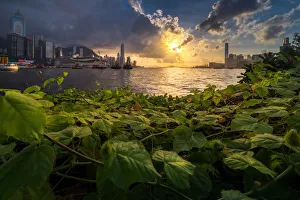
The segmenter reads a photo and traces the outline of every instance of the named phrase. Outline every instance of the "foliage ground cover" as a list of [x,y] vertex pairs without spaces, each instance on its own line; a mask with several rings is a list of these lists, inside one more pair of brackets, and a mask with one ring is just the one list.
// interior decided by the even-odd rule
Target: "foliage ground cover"
[[217,90],[215,86],[209,86],[203,91],[194,91],[189,95],[182,97],[162,96],[151,96],[140,93],[134,93],[128,88],[111,90],[101,89],[85,92],[70,88],[59,94],[52,94],[45,92],[54,84],[60,85],[67,74],[47,80],[40,86],[32,86],[23,91],[0,89],[0,199],[11,200],[23,200],[82,199],[86,200],[137,199],[156,199],[160,200],[201,199],[247,200],[254,199],[281,199],[294,200],[299,199],[300,151],[300,59],[294,55],[292,64],[284,54],[276,57],[287,65],[285,69],[275,70],[267,63],[258,63],[248,66],[240,84],[230,86],[222,90]]

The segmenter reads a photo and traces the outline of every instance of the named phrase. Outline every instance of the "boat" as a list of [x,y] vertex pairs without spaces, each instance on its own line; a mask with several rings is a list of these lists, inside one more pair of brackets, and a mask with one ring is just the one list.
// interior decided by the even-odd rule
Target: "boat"
[[123,66],[123,69],[132,69],[134,68],[130,65],[126,64]]
[[82,66],[77,63],[71,68],[74,69],[83,69],[83,66]]
[[131,58],[129,57],[127,57],[127,59],[126,63],[123,67],[123,69],[133,69],[132,65],[131,64]]
[[118,65],[115,65],[110,68],[112,69],[121,69],[122,67]]
[[6,65],[0,64],[0,71],[18,71],[19,69],[18,65],[14,64],[10,64]]
[[102,65],[94,65],[93,64],[92,69],[106,69],[106,67]]

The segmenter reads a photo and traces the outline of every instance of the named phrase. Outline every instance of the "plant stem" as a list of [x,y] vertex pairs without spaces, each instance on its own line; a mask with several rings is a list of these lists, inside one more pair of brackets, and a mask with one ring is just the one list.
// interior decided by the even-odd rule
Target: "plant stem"
[[93,162],[73,162],[75,163],[71,163],[67,165],[60,167],[55,168],[53,171],[55,172],[70,168],[72,168],[76,166],[80,166],[93,164],[91,163]]
[[155,186],[159,186],[172,192],[175,193],[180,196],[187,200],[194,200],[190,198],[178,191],[166,185],[162,184],[160,184],[152,182],[146,182],[148,183],[143,183],[146,184]]
[[43,136],[53,143],[70,152],[71,153],[75,154],[76,155],[92,162],[99,165],[103,165],[103,162],[99,161],[84,155],[72,149],[56,140],[47,134],[45,133],[44,132]]
[[167,130],[160,133],[154,134],[152,134],[139,141],[142,142],[144,141],[147,140],[152,137],[161,135],[166,133],[170,130]]
[[72,176],[67,175],[57,172],[54,173],[54,174],[62,177],[71,179],[84,182],[91,183],[96,183],[96,180],[92,180],[80,178]]
[[[266,189],[277,181],[284,177],[285,176],[291,171],[292,171],[294,166],[292,165],[291,164],[288,168],[279,175],[273,180],[269,182],[263,186],[257,189],[249,191],[250,192],[244,193],[243,193],[244,195],[249,196],[256,192],[260,192]],[[223,198],[219,198],[221,199],[217,199],[220,200],[224,200]]]
[[255,190],[252,190],[244,194],[248,196],[253,194],[255,192],[259,192],[264,190],[274,183],[279,180],[285,176],[291,171],[292,171],[294,166],[292,165],[291,164],[288,168],[279,175],[273,180],[269,182],[263,186]]

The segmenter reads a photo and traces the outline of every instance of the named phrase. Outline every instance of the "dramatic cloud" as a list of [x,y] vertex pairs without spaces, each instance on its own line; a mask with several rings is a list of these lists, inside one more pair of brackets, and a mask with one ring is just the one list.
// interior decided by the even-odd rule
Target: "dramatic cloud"
[[129,0],[130,4],[135,11],[142,16],[148,19],[151,24],[160,29],[159,34],[157,34],[148,41],[148,43],[139,54],[140,57],[146,57],[157,58],[160,63],[179,63],[183,62],[180,55],[174,53],[170,54],[169,44],[174,40],[188,35],[186,39],[177,47],[173,48],[174,52],[177,49],[181,48],[186,45],[190,42],[194,40],[195,37],[179,25],[179,17],[173,17],[170,15],[164,15],[163,10],[158,10],[152,14],[145,14],[140,1],[136,0]]
[[297,6],[297,7],[293,9],[289,12],[281,15],[276,15],[273,17],[264,22],[257,24],[253,27],[252,31],[257,43],[274,43],[276,39],[277,39],[282,35],[290,28],[294,26],[296,24],[300,22],[300,5]]
[[223,45],[221,41],[219,41],[209,40],[204,38],[200,40],[197,45],[195,45],[193,49],[192,48],[193,54],[198,54],[195,52],[213,52],[218,51],[223,49]]
[[241,17],[252,14],[259,11],[269,8],[270,2],[270,0],[220,0],[214,4],[212,8],[214,9],[210,12],[208,17],[203,22],[196,26],[196,29],[200,29],[205,31],[209,31],[212,34],[225,34],[227,30],[225,26],[228,21]]

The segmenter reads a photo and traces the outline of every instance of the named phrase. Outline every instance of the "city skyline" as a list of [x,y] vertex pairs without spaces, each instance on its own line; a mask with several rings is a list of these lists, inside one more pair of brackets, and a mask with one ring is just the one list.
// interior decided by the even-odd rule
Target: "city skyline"
[[[71,4],[66,1],[58,1],[54,0],[37,2],[30,0],[20,1],[20,11],[26,19],[26,35],[31,36],[39,33],[59,45],[83,45],[91,48],[97,53],[99,49],[103,55],[115,56],[120,50],[120,43],[126,44],[126,55],[131,55],[132,60],[138,60],[141,65],[162,66],[172,65],[177,66],[190,66],[215,62],[224,62],[224,42],[230,42],[230,53],[255,54],[259,53],[263,50],[278,51],[283,35],[292,37],[293,32],[299,32],[300,16],[300,5],[293,1],[273,0],[252,0],[242,3],[243,0],[232,1],[228,0],[198,2],[193,0],[185,1],[185,5],[178,0],[166,2],[144,0],[143,3],[135,0],[122,0],[100,1],[90,0],[85,3],[75,0]],[[2,24],[3,29],[0,33],[0,36],[5,36],[9,30],[10,17],[17,11],[17,4],[10,1],[5,0],[0,2]]]

